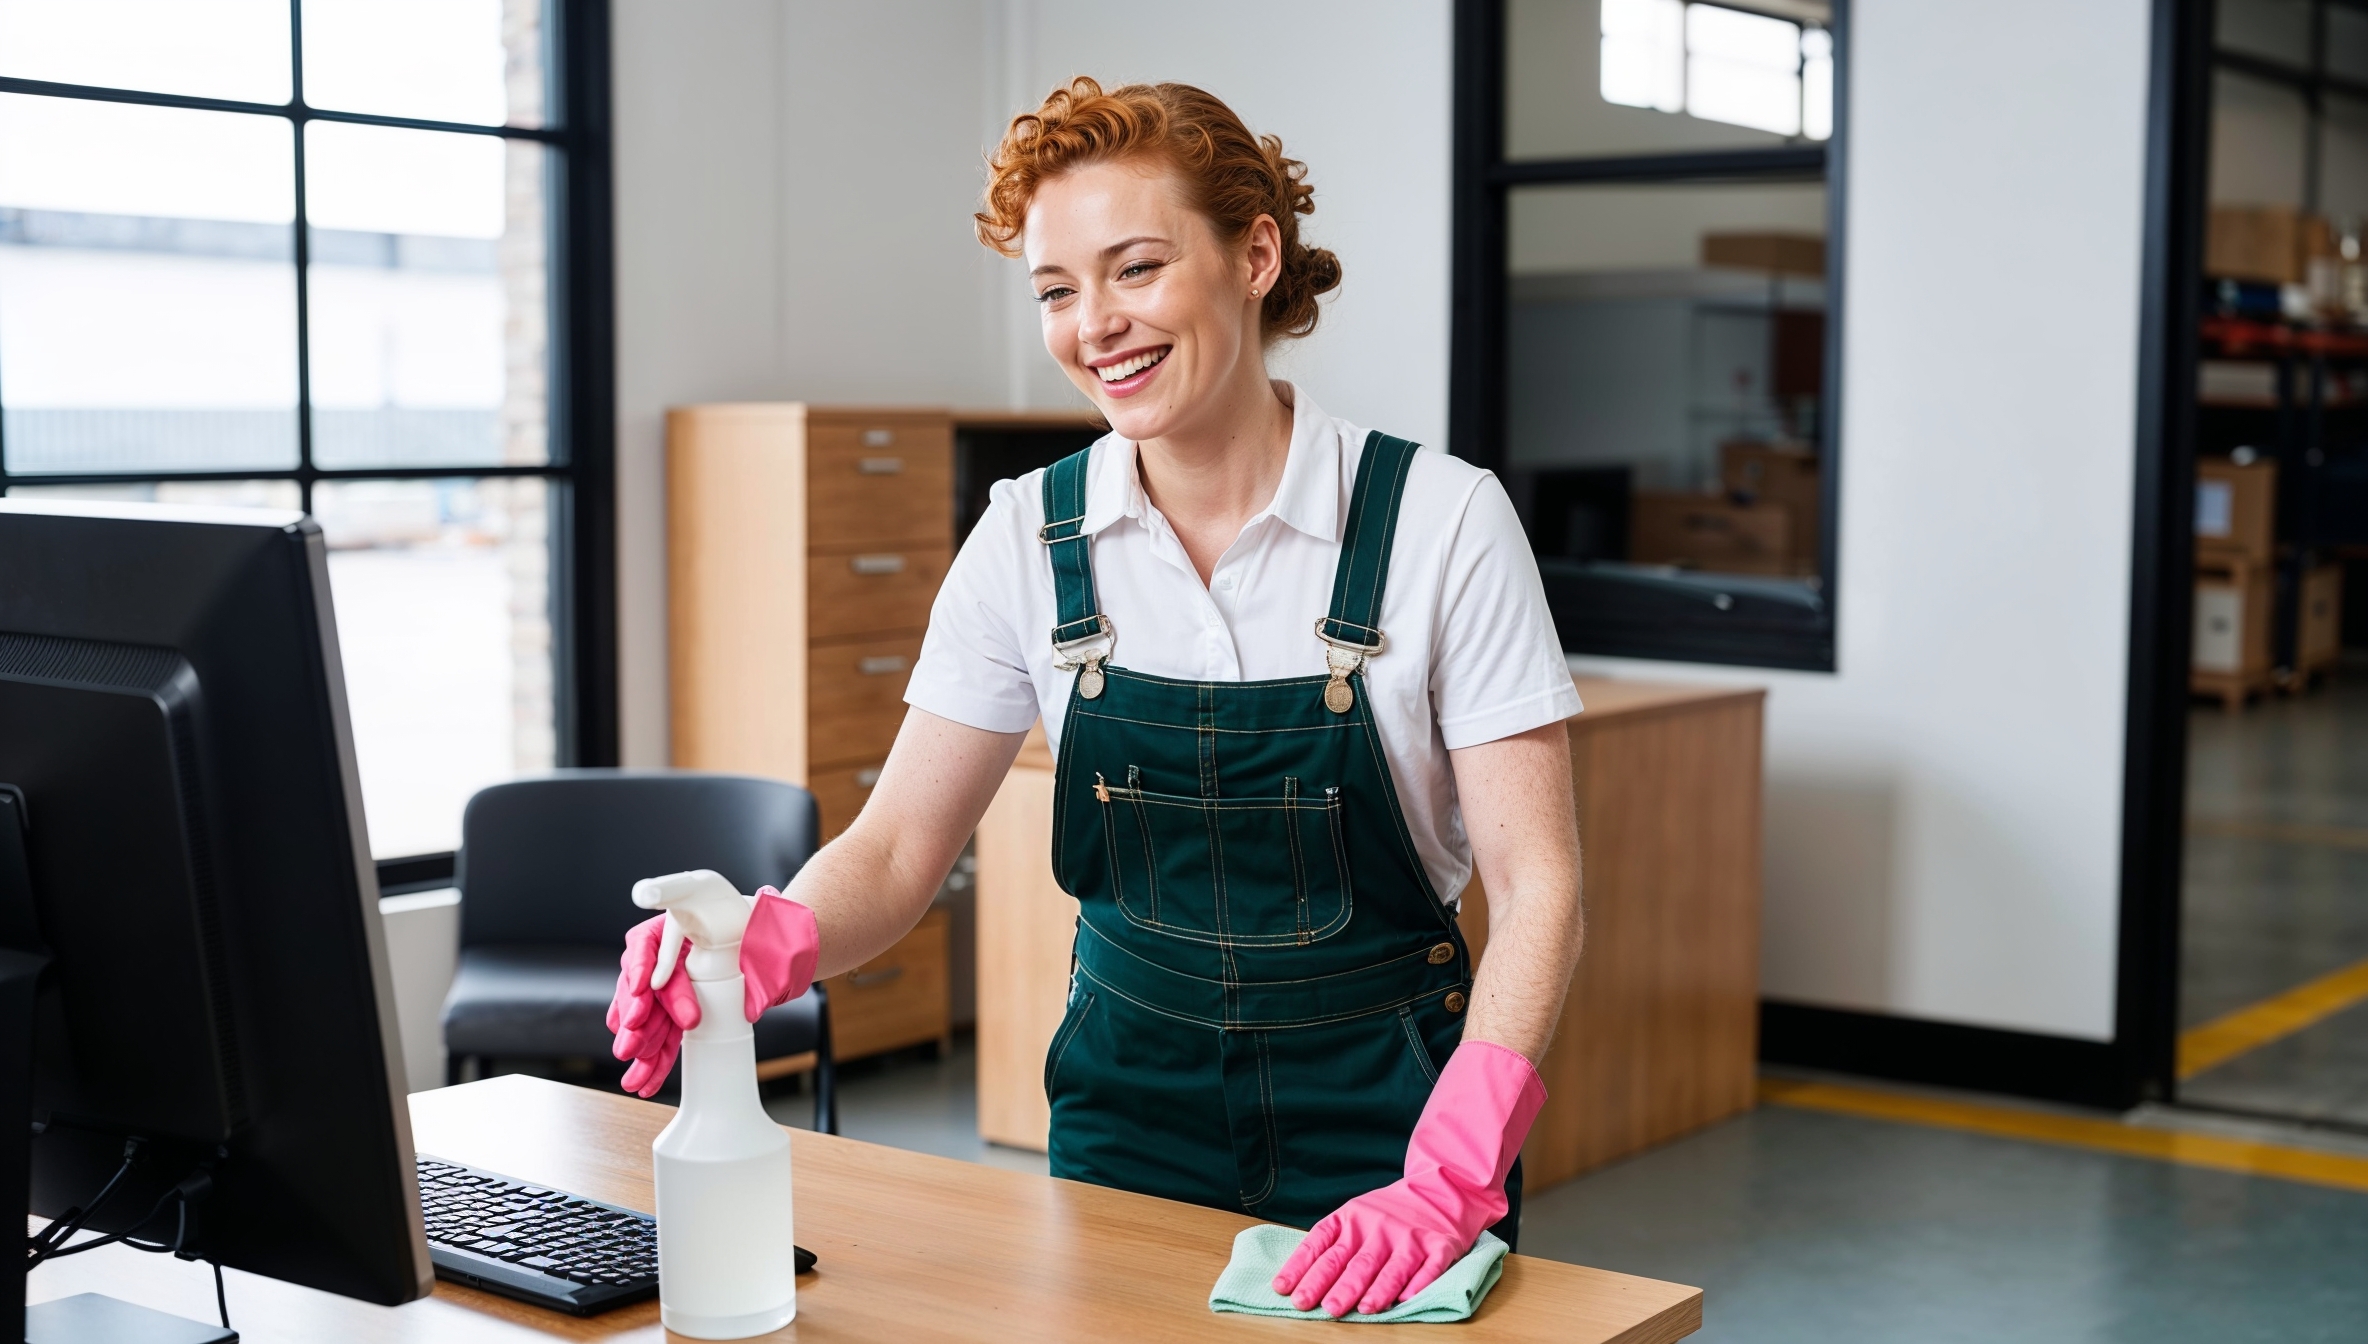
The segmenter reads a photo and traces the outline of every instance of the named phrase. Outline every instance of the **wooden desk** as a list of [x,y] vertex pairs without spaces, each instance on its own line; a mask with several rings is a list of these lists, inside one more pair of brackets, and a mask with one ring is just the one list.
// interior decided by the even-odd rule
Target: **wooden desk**
[[[1128,1340],[1132,1344],[1223,1338],[1312,1338],[1308,1324],[1208,1312],[1205,1298],[1247,1218],[1177,1203],[793,1130],[799,1243],[818,1253],[819,1272],[799,1280],[797,1321],[766,1339],[863,1341],[964,1340]],[[648,1145],[673,1112],[656,1104],[516,1075],[413,1095],[414,1138],[421,1151],[643,1210],[653,1206]],[[550,1338],[646,1342],[664,1340],[655,1301],[580,1320],[438,1281],[434,1296],[399,1308],[376,1307],[234,1271],[227,1276],[231,1319],[248,1342],[490,1344]],[[1701,1290],[1515,1255],[1478,1316],[1455,1333],[1459,1341],[1552,1340],[1562,1344],[1662,1344],[1700,1328]],[[208,1269],[116,1247],[45,1264],[28,1279],[30,1301],[96,1291],[205,1322],[215,1317]],[[1356,1338],[1432,1338],[1430,1326],[1362,1327]]]
[[[1569,722],[1589,930],[1555,1043],[1540,1068],[1551,1095],[1525,1146],[1525,1188],[1534,1193],[1608,1162],[1750,1108],[1754,1102],[1759,921],[1762,691],[1578,678],[1585,711]],[[1049,858],[1054,765],[1039,728],[1031,736],[977,831],[979,1130],[989,1141],[1043,1151],[1050,1119],[1041,1081],[1043,1056],[1062,1016],[1076,903],[1054,884]],[[1476,879],[1463,893],[1462,924],[1476,955],[1485,953],[1487,898]]]

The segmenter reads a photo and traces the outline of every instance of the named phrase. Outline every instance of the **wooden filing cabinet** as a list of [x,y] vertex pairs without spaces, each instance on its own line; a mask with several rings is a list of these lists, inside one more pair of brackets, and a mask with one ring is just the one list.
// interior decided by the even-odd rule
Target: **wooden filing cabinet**
[[[1586,711],[1569,723],[1584,868],[1587,939],[1554,1042],[1540,1068],[1550,1096],[1524,1147],[1527,1188],[1535,1191],[1747,1109],[1755,1103],[1761,870],[1761,692],[1580,678]],[[1049,858],[1054,771],[1039,728],[1024,748],[978,830],[978,1116],[982,1138],[1016,1147],[1044,1149],[1050,1116],[1041,1081],[1044,1053],[1062,1017],[1076,904],[1053,881]],[[1464,892],[1462,924],[1475,955],[1485,957],[1488,901],[1476,879]]]
[[[902,697],[953,550],[953,422],[946,411],[835,409],[796,403],[748,403],[675,407],[668,414],[669,609],[673,760],[680,767],[768,776],[803,784],[816,795],[825,841],[847,828],[874,784],[904,715]],[[937,941],[933,973],[910,957],[894,975],[877,966],[831,982],[835,1046],[847,1058],[944,1036],[947,1007],[943,918],[933,915],[889,956]]]

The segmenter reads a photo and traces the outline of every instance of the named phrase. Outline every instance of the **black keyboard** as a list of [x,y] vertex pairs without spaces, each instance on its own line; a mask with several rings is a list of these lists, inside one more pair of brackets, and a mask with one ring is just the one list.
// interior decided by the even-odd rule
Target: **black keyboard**
[[421,1154],[416,1156],[417,1178],[431,1258],[440,1277],[577,1315],[587,1315],[652,1296],[659,1286],[655,1217]]

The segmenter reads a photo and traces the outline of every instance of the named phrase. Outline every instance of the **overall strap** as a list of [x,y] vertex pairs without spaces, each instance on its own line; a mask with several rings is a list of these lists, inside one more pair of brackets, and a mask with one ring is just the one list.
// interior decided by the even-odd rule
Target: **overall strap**
[[1108,621],[1100,612],[1090,558],[1091,537],[1084,529],[1088,470],[1091,448],[1068,455],[1047,468],[1042,482],[1045,523],[1039,530],[1039,540],[1046,546],[1054,574],[1058,622],[1051,632],[1052,643],[1057,647],[1108,632]]
[[1316,631],[1328,643],[1366,653],[1378,652],[1384,641],[1379,621],[1402,493],[1418,444],[1372,431],[1365,442],[1344,527],[1329,612]]

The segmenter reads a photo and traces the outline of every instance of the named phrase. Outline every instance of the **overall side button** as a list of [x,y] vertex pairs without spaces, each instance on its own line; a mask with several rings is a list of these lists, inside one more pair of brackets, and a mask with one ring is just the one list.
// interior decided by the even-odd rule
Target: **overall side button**
[[1428,963],[1432,965],[1442,965],[1452,960],[1454,956],[1454,949],[1452,943],[1442,942],[1433,946],[1429,951],[1427,957]]

